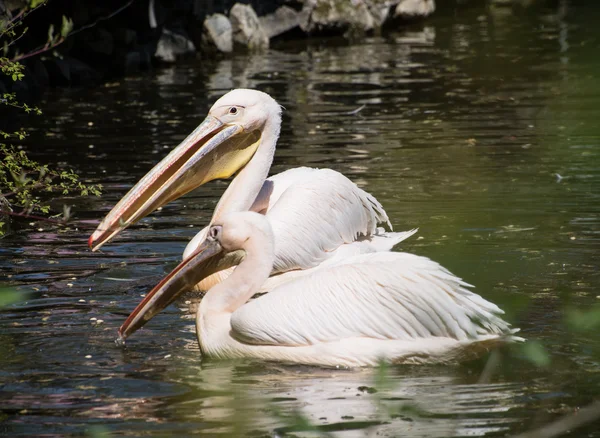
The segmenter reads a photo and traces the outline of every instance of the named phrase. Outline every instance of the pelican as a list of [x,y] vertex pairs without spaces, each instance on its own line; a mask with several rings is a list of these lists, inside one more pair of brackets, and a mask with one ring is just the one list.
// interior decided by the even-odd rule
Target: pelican
[[374,366],[382,359],[394,363],[419,363],[454,362],[469,358],[498,344],[522,339],[513,335],[516,331],[498,316],[503,313],[497,306],[467,289],[469,285],[430,259],[408,253],[380,252],[355,255],[328,266],[321,266],[309,274],[288,281],[256,299],[250,300],[269,276],[276,257],[275,235],[267,217],[253,212],[229,213],[214,221],[201,245],[152,290],[136,308],[118,331],[122,341],[170,303],[188,285],[222,267],[228,253],[242,253],[232,274],[211,288],[202,299],[197,312],[196,329],[202,355],[221,359],[248,358],[310,365],[354,367]]
[[[122,230],[163,205],[214,179],[227,178],[238,172],[219,201],[210,222],[212,224],[228,213],[250,210],[267,215],[275,237],[275,257],[272,274],[280,274],[270,285],[277,284],[328,261],[332,261],[355,254],[389,250],[395,245],[413,234],[416,230],[398,233],[386,232],[377,225],[384,222],[391,228],[388,216],[380,203],[371,195],[358,187],[342,174],[329,169],[294,168],[267,179],[279,135],[281,123],[281,108],[274,99],[267,94],[256,90],[236,89],[218,99],[203,122],[177,147],[134,186],[107,215],[89,239],[89,245],[94,252]],[[184,260],[206,239],[208,226],[195,236],[183,252]],[[228,275],[232,270],[227,270],[207,278],[198,288],[205,290]]]

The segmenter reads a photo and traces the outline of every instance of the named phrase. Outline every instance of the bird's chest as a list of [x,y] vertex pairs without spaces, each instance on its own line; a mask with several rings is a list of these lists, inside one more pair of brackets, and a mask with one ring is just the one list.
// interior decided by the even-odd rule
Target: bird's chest
[[227,312],[219,313],[213,313],[209,315],[199,312],[196,319],[196,325],[197,335],[201,351],[204,356],[212,357],[227,358],[231,357],[230,350],[232,339],[230,334],[231,330],[231,313]]

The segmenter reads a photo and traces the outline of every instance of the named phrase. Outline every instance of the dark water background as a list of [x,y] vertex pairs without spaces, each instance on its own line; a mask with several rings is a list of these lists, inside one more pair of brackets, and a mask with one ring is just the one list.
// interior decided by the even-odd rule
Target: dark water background
[[[0,241],[0,269],[10,285],[30,294],[29,299],[0,313],[0,433],[4,436],[80,436],[104,431],[123,436],[198,436],[283,435],[299,415],[337,436],[417,436],[430,437],[500,435],[528,430],[585,405],[600,394],[600,333],[570,329],[573,309],[587,310],[600,302],[600,30],[600,4],[563,2],[529,9],[489,8],[472,4],[441,10],[424,24],[349,43],[333,39],[278,43],[267,53],[208,62],[194,60],[88,89],[61,89],[48,93],[25,148],[36,158],[48,163],[66,162],[87,180],[105,185],[103,198],[70,199],[78,221],[64,231],[42,223]],[[147,218],[95,254],[88,251],[85,242],[101,218],[133,184],[202,120],[212,102],[230,88],[256,87],[273,95],[287,110],[272,173],[298,166],[329,167],[342,172],[382,201],[396,230],[421,228],[401,249],[433,258],[477,287],[476,291],[507,310],[507,318],[522,329],[523,336],[541,343],[552,356],[549,368],[535,367],[521,351],[505,351],[493,356],[496,368],[487,359],[460,366],[393,367],[377,393],[366,390],[376,385],[377,371],[329,370],[252,362],[207,362],[200,358],[191,318],[173,305],[121,349],[113,343],[118,327],[140,299],[179,259],[187,241],[206,223],[227,182],[213,182]],[[598,424],[576,431],[573,436],[600,436]]]

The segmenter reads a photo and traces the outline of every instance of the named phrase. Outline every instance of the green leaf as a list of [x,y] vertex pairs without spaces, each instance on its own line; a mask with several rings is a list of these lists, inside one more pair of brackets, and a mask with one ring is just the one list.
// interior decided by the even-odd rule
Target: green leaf
[[390,368],[388,362],[381,360],[378,364],[375,375],[374,386],[378,392],[379,391],[390,389],[391,385],[391,379],[389,373]]
[[71,215],[71,207],[66,205],[63,205],[63,219],[64,221],[68,221],[70,219]]
[[54,38],[54,25],[52,24],[51,23],[48,29],[48,42],[52,42]]
[[590,331],[597,331],[600,327],[600,306],[596,305],[589,310],[569,309],[566,312],[566,322],[570,329],[581,332]]
[[523,353],[527,360],[539,367],[548,367],[551,362],[550,356],[543,345],[537,341],[528,341],[520,346]]
[[21,293],[13,289],[5,288],[0,288],[0,308],[5,307],[12,304],[23,300],[24,298]]
[[62,17],[61,36],[64,38],[66,38],[68,34],[72,31],[73,27],[73,23],[70,19],[63,15]]
[[93,426],[88,429],[87,435],[91,438],[110,438],[111,436],[110,432],[103,426]]

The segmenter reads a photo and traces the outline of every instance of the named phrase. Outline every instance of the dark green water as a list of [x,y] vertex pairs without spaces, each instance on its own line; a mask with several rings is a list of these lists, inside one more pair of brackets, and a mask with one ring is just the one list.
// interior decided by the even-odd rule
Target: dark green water
[[[528,9],[483,8],[475,5],[443,9],[422,26],[390,32],[349,45],[333,40],[280,43],[263,55],[239,55],[216,62],[191,61],[87,90],[59,90],[49,93],[26,148],[40,161],[66,162],[88,180],[106,185],[102,199],[72,200],[78,221],[70,230],[59,230],[42,223],[0,241],[0,268],[10,284],[31,293],[29,300],[0,312],[0,433],[4,436],[83,436],[95,427],[119,436],[284,436],[297,414],[336,436],[418,436],[429,437],[503,435],[528,430],[590,403],[600,392],[600,334],[596,331],[574,331],[568,323],[572,309],[588,310],[600,304],[600,54],[599,7],[588,1],[586,7],[565,2],[561,5]],[[345,371],[249,362],[226,363],[201,360],[191,318],[174,305],[146,326],[124,349],[113,344],[118,327],[140,299],[179,260],[186,243],[208,219],[227,182],[213,182],[130,228],[98,254],[87,251],[86,240],[99,221],[129,188],[203,119],[212,102],[230,88],[257,87],[270,93],[286,108],[282,133],[272,173],[296,166],[330,167],[347,175],[383,202],[396,230],[421,228],[401,249],[434,258],[477,287],[476,291],[507,310],[507,318],[522,329],[523,336],[541,343],[550,354],[551,366],[536,368],[522,351],[504,351],[491,359],[500,361],[495,369],[487,359],[460,366],[393,367],[376,395],[365,389],[376,384],[373,370]],[[600,436],[598,424],[576,431],[573,436]]]

